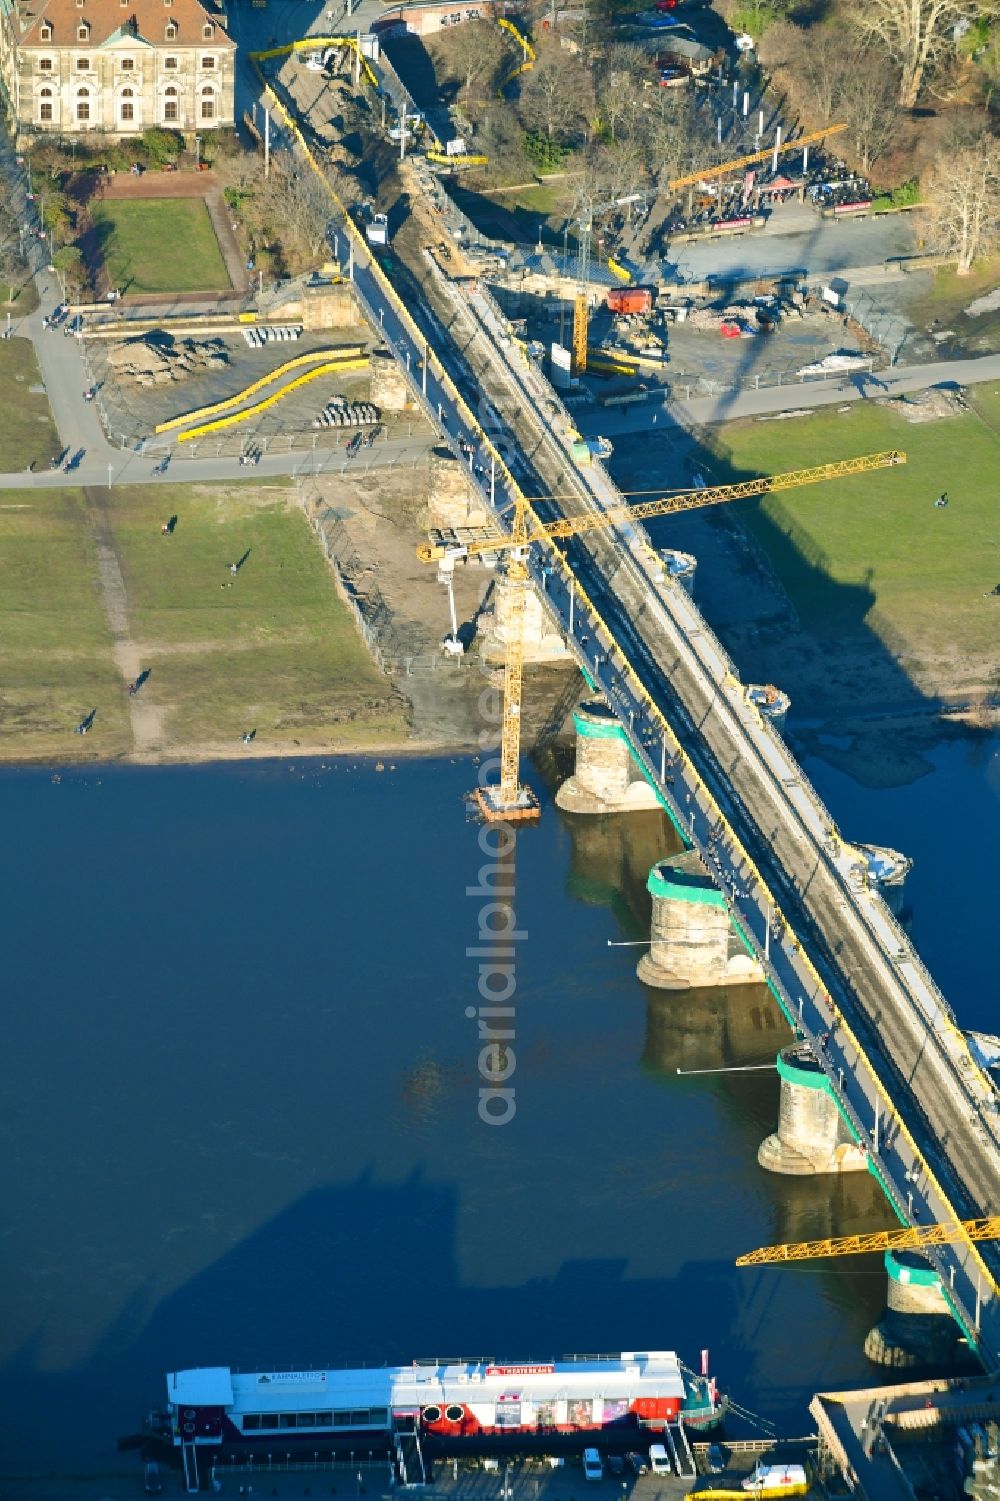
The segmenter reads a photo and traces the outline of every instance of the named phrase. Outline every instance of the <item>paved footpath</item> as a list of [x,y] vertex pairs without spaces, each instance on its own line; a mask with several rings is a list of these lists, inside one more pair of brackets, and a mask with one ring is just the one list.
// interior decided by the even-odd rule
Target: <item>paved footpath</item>
[[972,359],[896,367],[881,371],[874,377],[866,372],[854,372],[827,380],[738,392],[730,392],[676,403],[679,413],[695,423],[708,424],[801,408],[840,404],[851,401],[902,395],[942,384],[951,388],[1000,379],[1000,354],[991,354]]

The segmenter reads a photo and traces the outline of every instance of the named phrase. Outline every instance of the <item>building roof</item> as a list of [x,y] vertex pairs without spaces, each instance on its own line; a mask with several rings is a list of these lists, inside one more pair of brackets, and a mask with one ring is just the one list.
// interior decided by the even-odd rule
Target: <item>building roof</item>
[[[211,10],[197,0],[131,0],[124,7],[119,0],[83,0],[82,6],[75,0],[21,0],[18,10],[21,24],[19,42],[21,46],[78,46],[77,31],[83,21],[89,26],[88,47],[101,46],[126,37],[153,46],[207,46],[209,39],[202,33],[207,22],[214,27],[211,45],[231,48],[235,45]],[[40,30],[43,22],[51,24],[52,36],[49,42],[42,41]],[[168,22],[176,28],[176,35],[168,42],[165,35]]]

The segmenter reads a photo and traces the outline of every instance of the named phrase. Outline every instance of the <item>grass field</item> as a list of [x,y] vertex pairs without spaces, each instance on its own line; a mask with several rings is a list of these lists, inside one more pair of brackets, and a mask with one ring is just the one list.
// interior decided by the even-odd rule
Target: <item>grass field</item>
[[[132,639],[142,644],[143,664],[151,669],[150,697],[165,710],[165,739],[171,745],[231,742],[251,728],[271,746],[333,747],[337,744],[399,742],[407,733],[402,711],[359,637],[302,512],[288,503],[283,486],[264,491],[249,485],[230,488],[113,489],[109,514],[126,584]],[[172,512],[180,518],[173,537],[161,536],[160,526]],[[249,554],[235,579],[227,566]]]
[[39,471],[46,467],[60,449],[47,398],[41,387],[41,377],[32,345],[27,339],[0,340],[0,471],[12,474],[27,467],[32,462]]
[[[848,634],[871,629],[919,679],[925,662],[952,659],[956,686],[995,664],[1000,628],[1000,599],[984,598],[1000,580],[1000,442],[1000,392],[984,386],[974,396],[979,412],[913,425],[888,409],[856,401],[848,412],[822,411],[806,419],[732,424],[719,431],[720,478],[806,467],[822,461],[893,448],[907,452],[906,466],[790,491],[741,506],[741,516],[766,549],[805,629],[834,643]],[[947,508],[936,508],[933,501],[945,489],[950,499]]]
[[[140,758],[194,760],[245,753],[239,739],[246,730],[257,729],[256,753],[280,754],[298,745],[303,751],[399,744],[408,735],[404,711],[358,636],[303,514],[289,503],[283,486],[265,490],[249,485],[230,488],[123,488],[86,494],[80,491],[0,492],[0,637],[4,644],[4,673],[0,685],[0,761]],[[106,518],[126,587],[129,640],[115,646],[107,625],[94,540],[94,508]],[[135,701],[127,696],[122,659],[152,674]],[[87,737],[74,736],[74,727],[92,707],[98,713]],[[161,524],[174,513],[179,520],[173,536],[162,536]],[[250,549],[250,555],[235,579],[227,567]],[[149,740],[135,744],[139,715]]]
[[29,277],[25,277],[12,284],[0,280],[0,315],[5,316],[9,310],[14,319],[34,311],[38,305],[38,297],[34,281]]
[[95,203],[90,210],[99,249],[112,286],[126,292],[182,292],[229,289],[230,282],[205,203],[200,199],[156,199],[110,200]]
[[[80,491],[63,489],[50,491],[0,491],[0,638],[3,642],[3,675],[0,681],[0,760],[14,761],[87,755],[111,760],[129,750],[128,714],[99,591],[93,535]],[[86,738],[74,736],[73,729],[91,709],[98,710],[93,731]]]

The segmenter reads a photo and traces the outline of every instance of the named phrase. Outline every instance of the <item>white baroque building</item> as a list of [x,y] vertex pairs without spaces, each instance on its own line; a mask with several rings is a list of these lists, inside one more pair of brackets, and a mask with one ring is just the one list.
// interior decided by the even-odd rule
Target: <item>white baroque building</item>
[[211,5],[197,0],[0,0],[0,75],[6,106],[20,142],[41,137],[134,136],[153,126],[194,134],[234,125],[234,44]]

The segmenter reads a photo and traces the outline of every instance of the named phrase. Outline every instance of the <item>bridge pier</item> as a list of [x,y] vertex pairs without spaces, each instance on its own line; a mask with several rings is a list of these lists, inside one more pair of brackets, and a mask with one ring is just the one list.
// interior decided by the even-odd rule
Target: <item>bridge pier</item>
[[768,1171],[790,1175],[808,1175],[867,1170],[868,1157],[856,1144],[831,1092],[827,1076],[810,1050],[801,1046],[783,1049],[776,1061],[781,1082],[778,1130],[763,1141],[758,1153],[758,1162]]
[[[570,658],[569,650],[561,633],[550,621],[533,586],[528,584],[525,589],[522,634],[524,660],[535,663],[562,662]],[[478,627],[481,654],[487,663],[503,663],[511,633],[511,587],[504,575],[497,575],[495,582],[493,611],[480,614]]]
[[626,734],[613,712],[601,700],[592,700],[576,709],[573,716],[576,733],[576,759],[574,775],[561,785],[556,794],[556,805],[565,811],[578,814],[600,814],[659,809],[661,805],[654,791],[633,760]]
[[731,922],[726,902],[694,851],[653,865],[646,885],[652,899],[651,941],[636,970],[640,980],[651,987],[670,990],[761,983],[762,973],[759,963],[749,954]]
[[405,372],[390,352],[384,349],[375,349],[370,356],[371,401],[384,411],[401,412],[412,406],[413,402]]
[[492,518],[471,479],[468,467],[460,463],[447,448],[435,448],[431,453],[428,508],[430,528],[453,529],[490,526]]
[[945,1364],[956,1360],[962,1352],[959,1342],[961,1333],[942,1292],[940,1276],[928,1260],[917,1252],[886,1252],[885,1261],[888,1278],[887,1308],[882,1318],[865,1338],[864,1351],[867,1358],[877,1364],[897,1368]]

